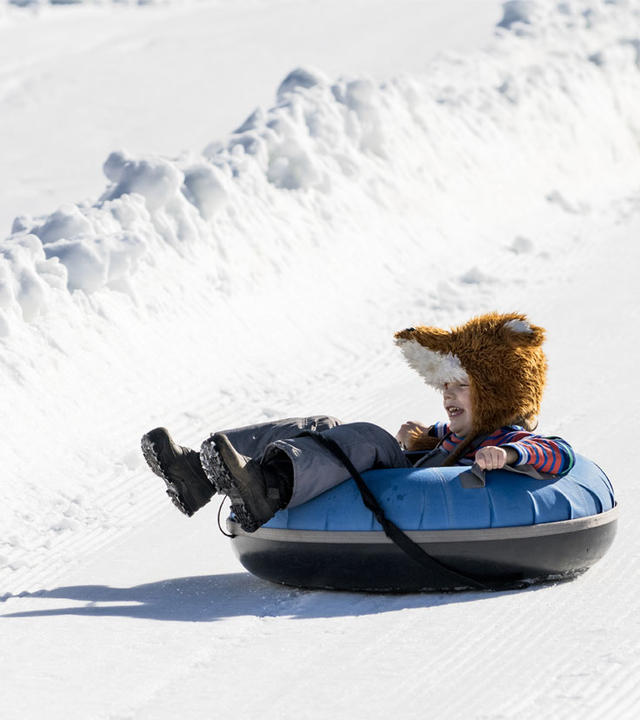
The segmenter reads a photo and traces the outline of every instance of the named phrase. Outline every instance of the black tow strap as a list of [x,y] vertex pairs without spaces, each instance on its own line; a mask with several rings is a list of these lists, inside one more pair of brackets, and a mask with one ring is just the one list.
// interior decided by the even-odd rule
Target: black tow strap
[[297,437],[305,436],[312,438],[326,449],[344,464],[357,486],[365,505],[374,515],[386,535],[403,551],[424,568],[431,572],[435,569],[459,583],[479,589],[490,589],[487,585],[478,579],[461,573],[434,558],[389,519],[385,516],[384,511],[358,471],[339,445],[333,440],[313,431],[303,431]]

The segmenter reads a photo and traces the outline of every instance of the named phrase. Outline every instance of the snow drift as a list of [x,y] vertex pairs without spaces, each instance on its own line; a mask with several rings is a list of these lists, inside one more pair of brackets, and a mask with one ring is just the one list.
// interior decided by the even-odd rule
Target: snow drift
[[125,5],[143,5],[166,4],[177,0],[4,0],[4,4],[8,4],[22,8],[37,9],[48,5],[55,6],[88,5],[102,5],[106,3],[114,3]]
[[[457,208],[467,214],[489,201],[501,216],[516,202],[524,206],[531,197],[552,193],[550,199],[578,212],[581,190],[599,181],[605,194],[629,181],[636,161],[640,120],[636,113],[640,40],[627,35],[637,18],[637,8],[628,3],[541,3],[518,0],[506,4],[496,44],[481,58],[444,58],[432,66],[428,78],[402,78],[381,86],[363,77],[332,82],[317,71],[296,69],[281,83],[274,108],[256,111],[227,141],[211,143],[203,152],[178,158],[136,157],[119,150],[108,157],[103,168],[110,185],[91,208],[70,203],[43,219],[16,218],[11,236],[0,245],[0,333],[5,337],[21,322],[35,323],[44,333],[49,315],[69,312],[77,291],[87,294],[114,291],[134,295],[139,263],[148,264],[168,249],[183,256],[200,244],[230,246],[227,253],[220,252],[210,272],[219,275],[239,261],[245,264],[267,256],[270,266],[280,267],[305,248],[245,238],[241,222],[272,206],[307,208],[321,218],[328,211],[337,222],[351,200],[375,214],[378,206],[396,200],[435,220],[445,208]],[[274,233],[290,224],[281,213],[264,216]],[[234,257],[248,241],[256,244],[251,256]],[[529,178],[527,188],[509,181],[513,176]],[[425,246],[435,252],[435,238],[424,238]]]

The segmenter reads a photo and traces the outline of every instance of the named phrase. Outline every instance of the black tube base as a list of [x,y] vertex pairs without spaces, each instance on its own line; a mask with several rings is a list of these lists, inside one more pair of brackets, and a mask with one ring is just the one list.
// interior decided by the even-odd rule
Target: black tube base
[[[254,575],[273,582],[305,588],[392,593],[468,590],[438,568],[428,571],[383,537],[381,542],[369,538],[376,533],[363,533],[367,541],[357,542],[356,533],[350,533],[348,542],[339,541],[346,533],[313,533],[313,540],[301,542],[287,539],[287,532],[295,538],[295,531],[260,531],[250,534],[244,533],[230,520],[227,525],[233,534],[232,545],[243,566]],[[490,589],[504,589],[537,583],[571,578],[587,570],[605,554],[613,541],[617,526],[617,513],[610,511],[612,517],[593,525],[566,521],[567,531],[557,527],[552,534],[547,534],[545,526],[533,526],[530,536],[518,537],[523,528],[514,528],[514,537],[508,537],[508,528],[499,528],[498,539],[491,539],[492,529],[481,533],[482,539],[464,539],[464,535],[475,531],[451,531],[430,533],[439,539],[419,543],[436,560],[459,573],[480,581]],[[327,537],[316,540],[321,534]]]

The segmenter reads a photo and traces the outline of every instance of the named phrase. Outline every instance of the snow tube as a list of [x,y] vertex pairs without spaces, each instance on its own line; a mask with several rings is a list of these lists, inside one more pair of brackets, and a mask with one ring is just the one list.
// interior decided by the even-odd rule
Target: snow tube
[[[488,471],[485,487],[467,487],[461,476],[470,469],[462,466],[409,469],[370,470],[361,475],[384,509],[386,516],[441,564],[495,589],[572,577],[585,571],[606,553],[616,533],[618,509],[611,483],[603,471],[590,460],[577,455],[575,466],[565,477],[538,480],[508,471]],[[425,569],[387,538],[371,512],[364,505],[354,480],[349,480],[302,505],[281,511],[255,533],[245,533],[231,516],[227,522],[234,550],[246,570],[264,579],[297,587],[386,592],[434,591],[463,589],[463,585],[444,571]]]

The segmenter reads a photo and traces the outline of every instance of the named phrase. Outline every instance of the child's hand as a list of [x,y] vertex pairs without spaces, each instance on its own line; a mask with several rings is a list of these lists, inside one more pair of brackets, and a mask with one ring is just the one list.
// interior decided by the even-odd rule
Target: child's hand
[[517,453],[511,448],[504,448],[496,446],[487,446],[478,450],[475,455],[475,462],[482,470],[493,470],[503,468],[507,463],[514,462],[517,458]]
[[396,435],[397,440],[404,449],[409,449],[415,440],[428,433],[429,427],[417,422],[407,421],[401,427]]

